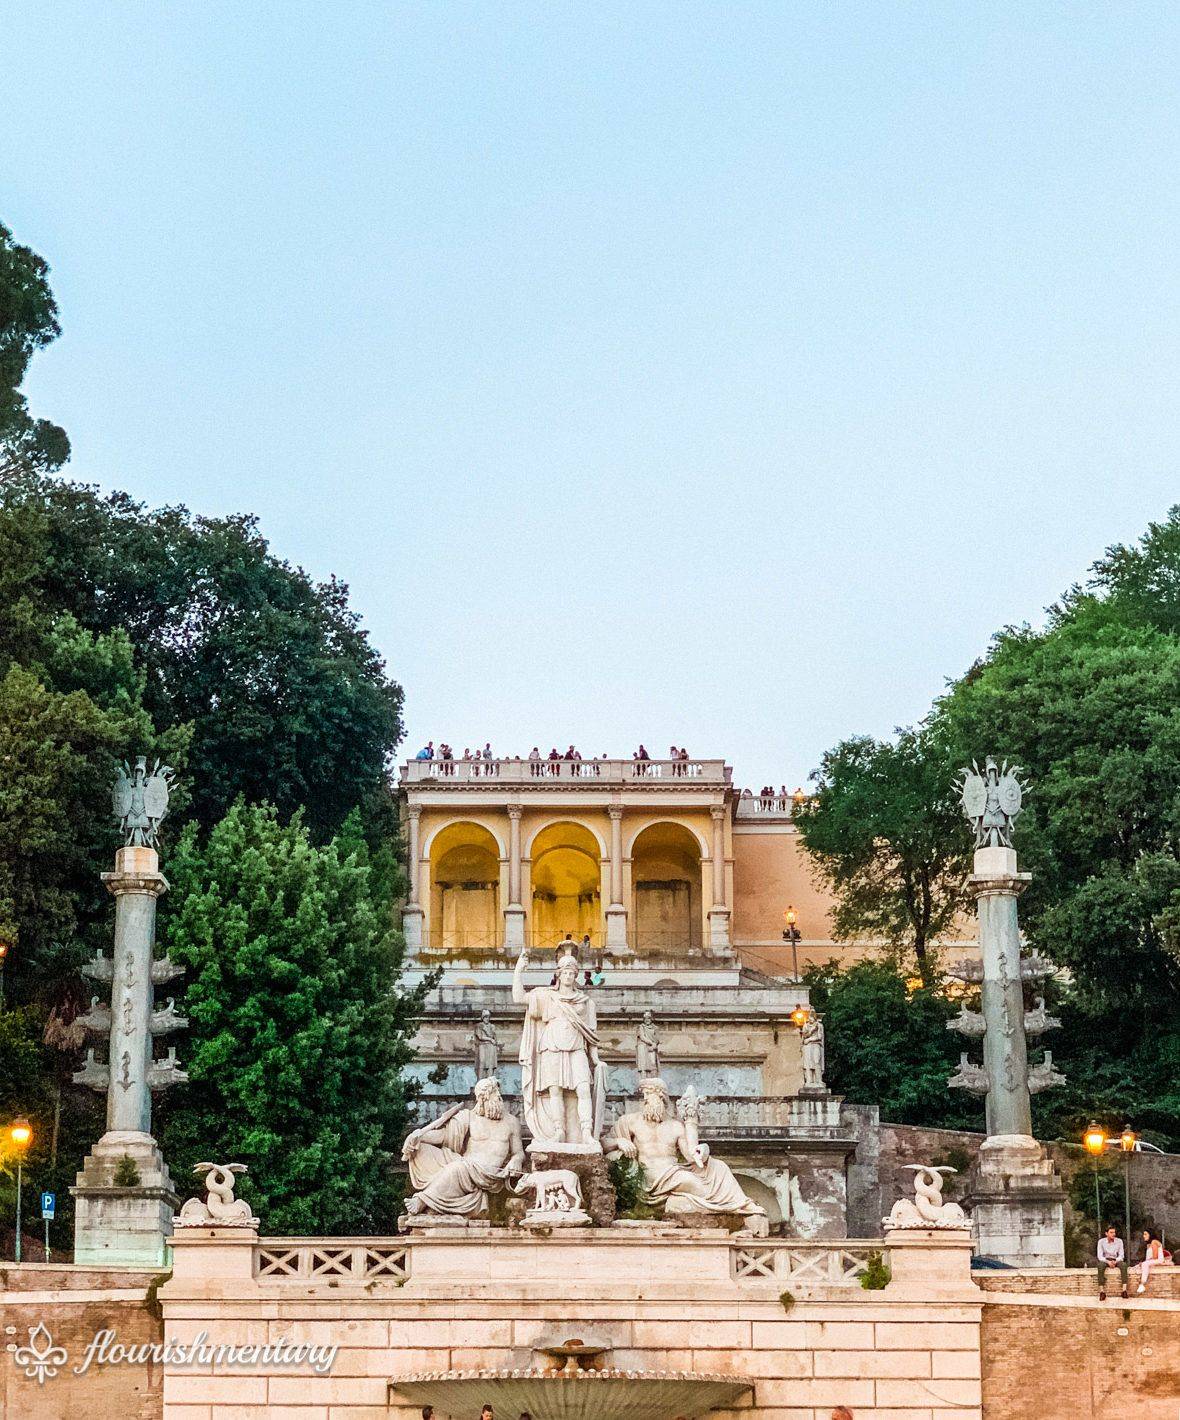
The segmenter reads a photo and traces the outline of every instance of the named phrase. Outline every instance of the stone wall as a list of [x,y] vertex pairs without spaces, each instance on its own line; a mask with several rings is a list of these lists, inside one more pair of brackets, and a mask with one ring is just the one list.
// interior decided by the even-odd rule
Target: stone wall
[[[0,1328],[4,1343],[0,1357],[0,1420],[142,1420],[160,1420],[163,1410],[163,1371],[160,1365],[104,1367],[93,1365],[81,1376],[72,1368],[82,1365],[87,1347],[99,1331],[115,1328],[120,1343],[160,1342],[163,1338],[162,1315],[154,1299],[155,1288],[167,1274],[45,1265],[0,1268]],[[42,1384],[22,1372],[9,1348],[28,1344],[30,1331],[40,1324],[50,1333],[53,1345],[65,1348],[69,1358]]]
[[1180,1412],[1180,1311],[1143,1307],[1098,1306],[1091,1301],[1040,1305],[1013,1302],[986,1306],[982,1330],[982,1369],[984,1416],[999,1420],[1175,1420]]
[[[858,1165],[866,1165],[875,1157],[876,1180],[849,1178],[849,1235],[870,1237],[880,1230],[880,1218],[896,1198],[912,1192],[912,1176],[904,1165],[921,1163],[950,1164],[964,1171],[973,1163],[985,1136],[980,1133],[881,1123],[873,1139],[876,1107],[844,1106],[845,1114],[857,1139]],[[1131,1159],[1132,1216],[1153,1223],[1168,1238],[1180,1242],[1180,1155],[1146,1152],[1136,1152]],[[1079,1171],[1090,1171],[1093,1164],[1080,1145],[1057,1141],[1046,1144],[1066,1187]],[[1066,1209],[1067,1261],[1076,1265],[1088,1262],[1093,1245],[1088,1226],[1076,1227],[1068,1203]],[[954,1197],[961,1193],[965,1182],[962,1176],[947,1180],[944,1195]],[[1117,1221],[1122,1232],[1121,1208]]]

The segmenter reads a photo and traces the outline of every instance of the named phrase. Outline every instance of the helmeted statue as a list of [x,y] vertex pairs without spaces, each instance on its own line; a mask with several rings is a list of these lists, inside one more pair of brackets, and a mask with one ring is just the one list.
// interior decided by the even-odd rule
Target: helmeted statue
[[408,1215],[431,1214],[473,1218],[486,1216],[488,1195],[506,1190],[508,1177],[524,1170],[525,1160],[520,1122],[504,1109],[497,1080],[484,1078],[475,1085],[473,1107],[453,1107],[431,1125],[412,1132],[405,1141],[401,1157],[407,1162],[414,1193],[406,1202]]
[[557,986],[526,989],[522,981],[528,955],[522,952],[516,963],[512,987],[512,1001],[526,1008],[520,1047],[521,1091],[525,1119],[536,1147],[579,1152],[599,1151],[606,1096],[606,1068],[600,1059],[596,1012],[592,999],[578,988],[579,963],[570,953],[562,956],[557,963]]
[[124,762],[118,772],[113,790],[112,801],[113,814],[119,820],[125,846],[157,847],[158,827],[167,813],[173,769],[156,760],[149,772],[145,755],[136,757],[134,768]]
[[962,786],[961,797],[964,814],[974,828],[976,848],[1001,846],[1012,847],[1012,827],[1022,808],[1022,788],[1017,778],[1018,768],[1005,762],[998,766],[994,758],[988,756],[982,773],[976,763],[962,771]]
[[662,1206],[666,1217],[703,1212],[739,1214],[747,1218],[750,1231],[764,1236],[770,1227],[764,1210],[746,1196],[727,1164],[712,1157],[708,1146],[699,1139],[698,1118],[699,1102],[693,1090],[685,1092],[676,1115],[671,1114],[671,1099],[666,1085],[659,1077],[641,1080],[642,1110],[622,1115],[614,1125],[614,1137],[608,1144],[626,1157],[640,1161],[646,1176],[645,1202],[652,1206]]

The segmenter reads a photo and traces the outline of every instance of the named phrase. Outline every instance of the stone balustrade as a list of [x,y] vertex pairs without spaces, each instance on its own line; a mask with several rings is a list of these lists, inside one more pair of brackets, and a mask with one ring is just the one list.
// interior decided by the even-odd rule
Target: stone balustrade
[[732,771],[723,759],[660,760],[606,759],[561,760],[493,759],[445,759],[411,760],[401,766],[400,779],[403,785],[493,785],[542,786],[556,782],[572,787],[601,787],[605,785],[650,785],[661,788],[676,787],[725,786],[730,783]]
[[[839,1097],[804,1096],[754,1097],[708,1097],[700,1102],[700,1126],[703,1133],[718,1137],[732,1132],[746,1136],[750,1131],[773,1130],[799,1137],[825,1137],[839,1131],[841,1122],[841,1101]],[[469,1094],[426,1094],[416,1102],[418,1128],[427,1124],[453,1106],[468,1103]],[[620,1096],[608,1096],[605,1113],[606,1125],[610,1125],[625,1111],[636,1107],[634,1100]],[[505,1101],[512,1106],[515,1097],[507,1096]]]

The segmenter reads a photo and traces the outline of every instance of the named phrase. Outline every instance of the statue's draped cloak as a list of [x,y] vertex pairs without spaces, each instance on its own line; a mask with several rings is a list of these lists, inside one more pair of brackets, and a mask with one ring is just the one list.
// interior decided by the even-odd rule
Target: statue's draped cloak
[[[606,1096],[606,1066],[601,1062],[591,1070],[590,1050],[597,1050],[599,1040],[594,1003],[580,990],[564,999],[555,988],[539,987],[529,992],[520,1044],[521,1088],[525,1119],[535,1141],[552,1142],[564,1139],[565,1121],[553,1117],[547,1090],[554,1083],[566,1090],[576,1089],[581,1071],[574,1052],[585,1062],[585,1079],[591,1089],[594,1137],[599,1138],[604,1120]],[[576,1048],[570,1051],[542,1050],[547,1028]]]
[[464,1154],[470,1134],[471,1109],[460,1109],[445,1121],[443,1145],[422,1142],[408,1160],[408,1168],[414,1190],[426,1213],[474,1216],[483,1210],[485,1194],[504,1188],[502,1167],[476,1155]]

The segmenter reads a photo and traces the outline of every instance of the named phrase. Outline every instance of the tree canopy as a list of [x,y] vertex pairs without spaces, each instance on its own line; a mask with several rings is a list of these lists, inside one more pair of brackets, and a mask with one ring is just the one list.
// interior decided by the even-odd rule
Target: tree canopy
[[17,243],[8,227],[0,223],[0,477],[17,466],[46,470],[58,468],[69,458],[69,443],[64,431],[47,420],[34,418],[29,412],[26,399],[20,390],[33,354],[60,335],[56,303],[49,285],[47,263],[29,248]]
[[189,968],[185,1008],[192,1022],[183,1048],[191,1084],[166,1098],[161,1118],[165,1150],[180,1177],[217,1142],[222,1153],[247,1163],[252,1171],[245,1192],[273,1231],[306,1234],[393,1230],[398,1202],[390,1156],[409,1119],[402,1068],[410,1057],[407,1035],[421,994],[396,992],[402,945],[394,931],[390,876],[372,863],[355,818],[341,836],[318,848],[299,818],[284,826],[273,809],[236,804],[205,838],[189,824],[168,860],[172,892],[161,918],[161,940],[173,960]]
[[912,952],[924,977],[930,975],[929,947],[943,934],[965,902],[964,883],[968,845],[952,797],[947,747],[929,730],[905,730],[891,743],[860,737],[845,740],[826,753],[813,777],[817,789],[796,816],[803,843],[822,879],[835,893],[834,929],[839,938],[865,937],[888,943],[894,949]]
[[[1068,1087],[1039,1096],[1034,1106],[1041,1129],[1073,1135],[1094,1111],[1121,1127],[1124,1115],[1168,1145],[1180,1146],[1180,764],[1180,511],[1177,507],[1133,546],[1110,547],[1085,586],[1071,588],[1040,628],[1012,627],[998,633],[987,653],[940,698],[921,727],[900,733],[894,746],[851,741],[825,756],[814,810],[800,820],[805,847],[841,897],[836,926],[846,934],[899,920],[915,950],[921,939],[921,922],[909,913],[904,872],[907,825],[927,823],[918,861],[946,868],[936,900],[948,911],[959,902],[969,836],[950,793],[955,768],[990,753],[1020,765],[1029,789],[1016,837],[1022,867],[1034,875],[1021,904],[1021,923],[1029,943],[1069,974],[1059,991],[1065,1030],[1044,1040],[1069,1079]],[[908,795],[891,777],[917,754]],[[866,846],[874,840],[886,848],[881,866],[871,866]]]

